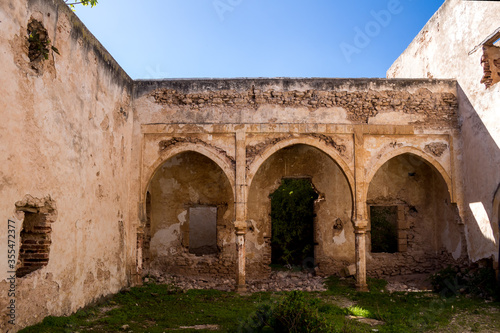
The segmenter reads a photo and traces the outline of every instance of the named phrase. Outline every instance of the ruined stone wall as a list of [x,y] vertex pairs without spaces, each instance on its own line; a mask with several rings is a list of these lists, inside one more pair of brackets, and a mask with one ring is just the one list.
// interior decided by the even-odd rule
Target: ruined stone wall
[[[315,258],[320,274],[336,274],[355,261],[354,227],[352,220],[356,218],[354,198],[360,211],[366,205],[368,188],[376,171],[392,157],[407,153],[416,154],[437,168],[436,175],[425,179],[426,189],[433,193],[435,180],[442,185],[438,190],[441,202],[456,203],[456,160],[460,153],[453,144],[458,138],[456,86],[453,81],[419,80],[279,79],[202,79],[186,80],[136,81],[134,105],[136,112],[134,135],[140,174],[133,186],[141,199],[143,227],[147,224],[145,205],[147,191],[156,196],[160,213],[152,215],[152,225],[166,218],[171,222],[160,230],[151,230],[151,238],[169,239],[162,260],[152,260],[148,268],[187,274],[196,273],[222,275],[234,268],[226,264],[236,257],[222,255],[229,261],[220,261],[221,255],[196,256],[188,253],[189,247],[182,243],[182,228],[186,228],[185,215],[192,194],[210,191],[210,170],[193,169],[196,163],[178,164],[187,156],[185,152],[197,152],[209,160],[219,176],[226,175],[231,187],[237,189],[237,166],[243,164],[245,169],[243,187],[247,226],[246,239],[246,265],[249,278],[262,277],[269,273],[271,224],[269,194],[278,188],[283,177],[309,177],[321,196],[316,205],[315,235],[316,241]],[[424,271],[437,270],[439,259],[465,256],[465,249],[457,245],[464,235],[453,215],[443,216],[430,199],[420,204],[430,211],[420,217],[435,229],[441,228],[441,220],[447,221],[446,226],[455,231],[450,239],[438,237],[434,240],[435,248],[425,250],[426,242],[420,242],[412,253],[417,259],[426,261]],[[391,269],[386,269],[381,274],[413,270],[415,259],[403,252],[395,259]],[[377,275],[378,269],[388,263],[383,254],[372,259],[369,274]],[[168,189],[168,184],[176,184],[184,195],[160,194],[159,188]],[[222,238],[234,247],[234,230],[226,228]],[[215,274],[204,268],[208,263],[217,268]],[[193,174],[193,188],[188,185],[191,180],[185,175]],[[199,180],[197,174],[203,174],[207,184]],[[178,170],[167,176],[163,170]],[[224,198],[232,204],[237,198]]]
[[459,111],[462,142],[460,148],[463,158],[463,169],[464,207],[459,207],[466,223],[466,232],[469,255],[474,262],[483,258],[498,258],[499,249],[498,218],[494,213],[494,196],[500,185],[500,127],[498,110],[500,105],[500,84],[494,82],[498,75],[495,61],[498,56],[498,44],[493,44],[497,38],[494,33],[499,27],[500,3],[491,1],[469,1],[447,0],[415,38],[404,53],[396,60],[387,73],[387,78],[456,78],[459,84],[458,95],[460,104]]
[[393,81],[381,79],[228,79],[224,80],[182,80],[140,81],[136,83],[135,93],[138,98],[135,102],[136,107],[141,110],[138,121],[142,123],[259,123],[282,124],[290,123],[375,124],[389,123],[393,125],[424,124],[428,127],[452,126],[457,122],[456,113],[457,100],[454,91],[454,82],[423,80]]
[[[0,168],[1,215],[0,248],[0,332],[15,331],[21,327],[39,322],[47,315],[67,315],[104,295],[116,292],[128,284],[129,259],[134,258],[126,253],[130,238],[128,209],[129,205],[128,185],[132,123],[130,103],[131,97],[131,80],[61,0],[7,0],[0,2],[0,108],[2,119],[0,126],[0,154],[2,161]],[[15,224],[16,253],[21,252],[16,290],[16,326],[7,324],[8,278],[12,269],[7,261],[7,219]],[[44,40],[49,39],[59,54],[48,47],[46,53],[39,53],[28,41],[28,26]]]

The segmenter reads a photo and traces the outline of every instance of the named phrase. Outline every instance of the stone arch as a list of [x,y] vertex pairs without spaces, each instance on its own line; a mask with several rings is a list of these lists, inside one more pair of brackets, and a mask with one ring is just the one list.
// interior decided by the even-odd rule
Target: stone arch
[[318,139],[311,137],[295,137],[293,138],[285,139],[266,149],[262,154],[258,155],[248,168],[247,177],[247,182],[248,188],[250,188],[255,175],[260,168],[270,157],[281,149],[295,145],[301,144],[313,147],[321,151],[330,157],[340,168],[346,177],[354,200],[354,178],[353,173],[344,159],[336,149],[323,143]]
[[[416,148],[405,147],[383,155],[366,177],[366,188],[363,192],[368,224],[367,235],[367,249],[369,253],[367,265],[370,275],[375,271],[383,275],[390,274],[394,270],[413,272],[430,272],[446,266],[458,264],[466,256],[463,226],[460,221],[457,205],[451,201],[451,184],[449,176],[440,164]],[[433,265],[425,268],[420,264],[424,259]],[[395,243],[391,250],[385,245]]]
[[[211,274],[217,271],[229,274],[232,270],[232,263],[229,259],[235,247],[231,240],[233,235],[234,211],[234,189],[227,172],[220,167],[221,159],[212,154],[203,147],[197,149],[191,145],[178,145],[164,152],[161,157],[155,164],[160,164],[155,169],[145,189],[145,197],[149,191],[151,196],[150,211],[146,210],[146,223],[151,225],[146,231],[149,235],[149,262],[146,268],[161,269],[182,274]],[[205,254],[210,254],[210,260],[206,260]]]
[[365,179],[367,185],[363,192],[363,200],[360,202],[366,202],[369,186],[378,170],[387,162],[393,158],[400,155],[407,154],[413,155],[417,156],[421,158],[427,163],[433,167],[441,176],[446,183],[451,202],[456,203],[453,188],[452,182],[450,177],[442,165],[436,160],[424,152],[417,148],[413,147],[403,147],[385,154],[380,158],[374,166],[369,168],[369,171]]
[[234,162],[225,156],[221,156],[217,149],[212,147],[208,147],[204,145],[193,143],[178,143],[173,147],[161,153],[161,156],[149,167],[147,167],[144,173],[145,175],[142,187],[141,188],[141,201],[145,206],[146,193],[151,181],[158,170],[165,162],[177,155],[187,152],[194,152],[203,155],[211,160],[218,165],[226,176],[232,187],[234,196],[235,175]]
[[313,138],[294,138],[278,143],[261,154],[250,166],[247,191],[247,219],[252,225],[250,230],[247,234],[248,243],[247,252],[251,258],[247,263],[252,272],[263,272],[268,269],[272,259],[271,241],[272,235],[271,202],[269,195],[281,186],[283,179],[290,178],[309,178],[313,187],[319,195],[314,211],[314,260],[325,274],[337,273],[343,266],[345,262],[353,262],[355,253],[354,227],[351,222],[355,207],[352,186],[353,177],[348,177],[345,172],[348,168],[344,160],[340,159],[338,152],[333,153],[334,148],[328,149]]

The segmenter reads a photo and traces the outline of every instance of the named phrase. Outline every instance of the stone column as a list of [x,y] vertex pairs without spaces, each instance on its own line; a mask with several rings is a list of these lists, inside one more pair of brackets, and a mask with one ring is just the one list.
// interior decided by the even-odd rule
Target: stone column
[[236,168],[235,191],[235,219],[236,241],[237,256],[236,289],[237,292],[242,293],[246,292],[246,262],[245,237],[247,225],[246,220],[246,141],[246,134],[244,129],[236,131],[235,144]]
[[237,267],[236,278],[236,292],[241,293],[246,293],[246,267],[245,263],[246,259],[245,242],[246,226],[246,222],[235,222],[236,230],[236,238],[237,258],[237,262],[236,269]]
[[359,291],[369,291],[368,286],[366,282],[366,233],[368,225],[368,220],[355,220],[355,243],[356,249],[355,248],[356,271],[356,289]]
[[354,128],[354,138],[355,187],[354,191],[355,215],[354,221],[355,235],[355,250],[356,272],[356,286],[359,291],[368,291],[368,287],[366,283],[366,233],[368,225],[365,194],[368,186],[365,181],[364,136],[365,127],[361,125]]
[[138,228],[137,233],[137,244],[136,252],[137,250],[136,259],[136,270],[134,280],[134,284],[137,285],[142,285],[143,262],[143,249],[144,233],[142,228]]

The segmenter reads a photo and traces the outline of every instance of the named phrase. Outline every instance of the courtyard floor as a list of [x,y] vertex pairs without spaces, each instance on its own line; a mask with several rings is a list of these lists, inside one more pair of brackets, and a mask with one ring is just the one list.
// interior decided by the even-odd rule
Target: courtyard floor
[[[290,272],[275,274],[274,281],[250,283],[253,290],[264,290],[242,295],[213,288],[228,287],[232,281],[214,282],[208,279],[192,279],[164,276],[147,277],[143,286],[127,289],[92,306],[81,310],[68,317],[47,317],[41,324],[23,329],[22,333],[93,332],[210,332],[214,331],[229,332],[250,332],[247,322],[256,320],[255,311],[280,302],[290,289],[302,289],[305,297],[319,315],[331,324],[331,332],[500,332],[500,303],[489,299],[476,298],[452,292],[439,294],[417,288],[415,278],[404,281],[400,279],[379,280],[369,279],[370,293],[364,293],[355,291],[353,279],[332,277],[321,280],[325,287],[320,287],[319,278]],[[293,288],[292,281],[297,284],[297,288]],[[191,289],[187,288],[209,288],[213,289]],[[282,291],[269,291],[274,288]],[[264,328],[265,332],[274,330]]]

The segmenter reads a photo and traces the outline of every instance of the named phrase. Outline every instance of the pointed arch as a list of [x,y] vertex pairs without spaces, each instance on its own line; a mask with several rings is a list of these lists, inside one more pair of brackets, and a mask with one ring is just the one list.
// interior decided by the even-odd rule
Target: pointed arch
[[451,202],[456,202],[454,194],[454,189],[451,178],[442,165],[436,160],[426,153],[417,148],[413,147],[403,147],[392,151],[386,154],[379,158],[377,162],[374,166],[369,169],[365,179],[367,185],[364,191],[363,196],[363,201],[361,202],[366,202],[369,186],[377,172],[384,164],[393,158],[403,154],[407,154],[416,156],[420,158],[429,165],[433,167],[441,176],[446,183]]
[[208,158],[220,167],[220,168],[227,178],[233,191],[233,198],[234,196],[235,172],[234,163],[226,156],[223,157],[215,148],[199,144],[186,142],[188,143],[179,143],[162,153],[160,157],[150,166],[145,168],[143,174],[141,190],[141,202],[145,202],[146,193],[151,181],[158,170],[165,162],[179,154],[187,152],[193,152],[198,153]]
[[341,155],[335,148],[324,143],[318,139],[313,137],[295,137],[283,140],[268,148],[261,154],[258,155],[248,168],[247,179],[248,189],[251,185],[254,177],[260,168],[268,159],[270,157],[281,149],[292,146],[301,144],[313,147],[324,153],[332,159],[340,168],[347,179],[352,196],[354,193],[354,178],[353,173],[344,159]]

